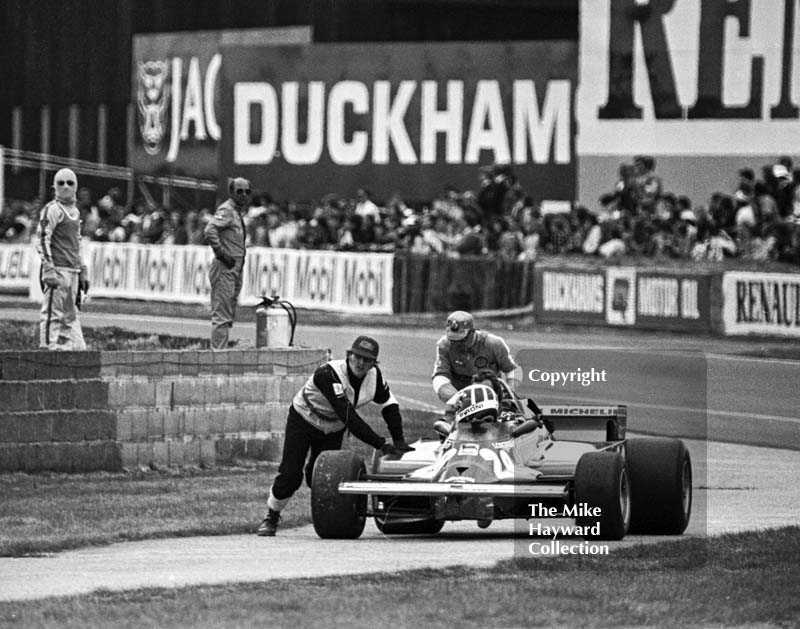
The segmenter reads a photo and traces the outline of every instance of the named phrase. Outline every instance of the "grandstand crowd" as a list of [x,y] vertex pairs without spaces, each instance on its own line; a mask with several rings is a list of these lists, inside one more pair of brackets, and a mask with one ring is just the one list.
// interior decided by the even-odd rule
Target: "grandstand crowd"
[[[800,264],[800,168],[794,168],[792,158],[784,156],[755,173],[751,168],[740,169],[736,190],[714,193],[703,205],[665,190],[653,157],[641,155],[619,166],[617,181],[592,209],[577,205],[568,213],[542,212],[508,166],[481,167],[477,192],[446,186],[438,197],[426,203],[406,204],[399,194],[377,204],[367,189],[359,190],[351,200],[331,194],[313,204],[274,201],[268,194],[256,194],[245,218],[249,246],[357,251],[394,252],[455,257],[486,254],[512,260],[534,260],[542,254],[594,256],[611,260],[627,256],[666,259],[719,261],[728,258]],[[77,191],[85,238],[98,241],[168,244],[203,244],[203,229],[213,213],[213,207],[181,212],[149,206],[142,200],[127,208],[120,189],[113,188],[97,200],[87,187]],[[32,239],[42,200],[5,202],[0,217],[0,242],[27,242]]]

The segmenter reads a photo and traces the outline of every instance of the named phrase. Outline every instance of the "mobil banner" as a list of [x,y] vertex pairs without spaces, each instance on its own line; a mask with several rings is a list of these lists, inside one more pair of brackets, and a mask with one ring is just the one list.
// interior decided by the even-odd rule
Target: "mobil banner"
[[446,184],[473,191],[479,187],[478,167],[495,163],[508,164],[528,191],[541,200],[573,200],[575,184],[573,138],[575,131],[573,108],[577,71],[577,44],[573,42],[528,42],[486,43],[372,44],[315,44],[311,46],[225,46],[220,80],[222,85],[220,158],[221,172],[235,172],[251,179],[255,186],[280,199],[317,199],[331,192],[351,196],[360,187],[370,188],[377,199],[386,199],[395,192],[411,199],[429,199],[441,193]]
[[[261,248],[248,248],[239,303],[246,306],[258,304],[264,295],[278,295],[300,308],[363,313],[388,314],[392,313],[393,255]],[[89,243],[86,249],[86,258],[90,276],[92,297],[139,299],[154,301],[207,304],[210,300],[208,270],[214,258],[210,247],[111,243]]]
[[247,304],[256,304],[263,295],[277,294],[297,307],[302,308],[372,314],[392,314],[393,273],[393,254],[332,252],[313,250],[250,248],[248,252],[245,268],[245,280],[240,302]]
[[723,328],[726,335],[774,335],[792,337],[800,337],[800,274],[787,273],[733,272],[725,272],[722,281],[723,317]]
[[95,297],[137,299],[156,301],[191,303],[207,303],[209,299],[208,268],[213,259],[213,254],[209,247],[186,245],[155,245],[116,243],[93,243],[86,247],[86,260],[91,282],[91,295]]

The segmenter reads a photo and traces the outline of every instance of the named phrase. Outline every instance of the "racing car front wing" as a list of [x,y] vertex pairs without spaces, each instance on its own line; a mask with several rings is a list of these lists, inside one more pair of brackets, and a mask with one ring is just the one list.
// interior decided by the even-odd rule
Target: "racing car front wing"
[[339,494],[363,494],[405,496],[492,496],[538,498],[557,498],[566,499],[568,492],[568,485],[523,485],[476,483],[435,483],[413,482],[365,481],[344,481],[339,484]]

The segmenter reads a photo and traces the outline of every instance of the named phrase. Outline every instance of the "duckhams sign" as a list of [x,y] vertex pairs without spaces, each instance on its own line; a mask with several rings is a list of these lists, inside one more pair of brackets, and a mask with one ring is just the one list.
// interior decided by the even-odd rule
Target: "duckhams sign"
[[237,172],[277,198],[303,199],[318,198],[330,192],[351,194],[360,187],[368,187],[381,199],[397,191],[409,198],[433,198],[447,183],[463,188],[478,188],[478,166],[497,162],[511,165],[526,190],[535,190],[538,198],[569,200],[574,194],[573,137],[573,98],[577,66],[577,47],[568,41],[543,43],[469,44],[316,45],[305,47],[225,47],[221,77],[223,94],[221,150],[222,172]]

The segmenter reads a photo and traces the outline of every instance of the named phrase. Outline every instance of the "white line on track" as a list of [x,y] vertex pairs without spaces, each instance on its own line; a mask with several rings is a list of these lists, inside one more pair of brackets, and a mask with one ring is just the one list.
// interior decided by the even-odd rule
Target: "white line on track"
[[436,406],[415,398],[402,395],[394,392],[394,396],[399,400],[415,405],[419,407],[423,410],[434,412],[441,412],[444,408]]
[[[694,349],[672,349],[668,347],[631,347],[604,345],[588,345],[584,343],[561,343],[533,342],[525,345],[517,340],[513,345],[524,346],[524,349],[562,349],[607,350],[649,353],[659,349],[674,355],[695,355],[704,351],[700,348]],[[94,312],[89,311],[82,314],[83,319],[96,317],[106,320],[115,320],[130,321],[131,317],[156,323],[173,324],[177,322],[187,324],[208,325],[208,319],[187,319],[183,318],[147,315],[135,315]],[[797,366],[800,361],[765,357],[757,357],[735,354],[724,354],[713,352],[704,352],[709,359],[753,363],[767,363]],[[420,329],[416,328],[406,329],[384,326],[376,326],[372,329],[375,334],[383,333],[402,338],[424,338],[438,335],[438,330],[426,328]],[[363,326],[338,325],[336,330],[359,334],[363,333]],[[12,308],[7,310],[6,319],[19,314],[37,312],[31,309]],[[508,334],[521,335],[525,333],[516,330]],[[240,327],[249,323],[240,323]],[[331,327],[329,326],[310,326],[314,327]],[[251,321],[249,325],[255,325]]]
[[[800,423],[800,418],[724,410],[707,409],[703,408],[680,406],[652,404],[640,402],[628,402],[628,406],[657,410],[698,413],[704,412],[710,415],[719,416],[732,416],[782,422],[795,423]],[[554,394],[555,398],[585,403],[600,404],[608,404],[610,400],[601,398],[594,398],[582,396],[573,396]]]
[[[709,409],[693,407],[668,405],[651,404],[640,402],[630,402],[626,405],[630,406],[655,410],[698,413],[704,412],[710,415],[719,416],[730,416],[791,423],[800,423],[800,418],[726,410]],[[600,404],[609,404],[609,399],[582,396],[575,396],[563,395],[553,392],[554,397],[581,403]],[[423,385],[428,381],[420,381],[398,380],[394,379],[394,383],[408,386]]]

